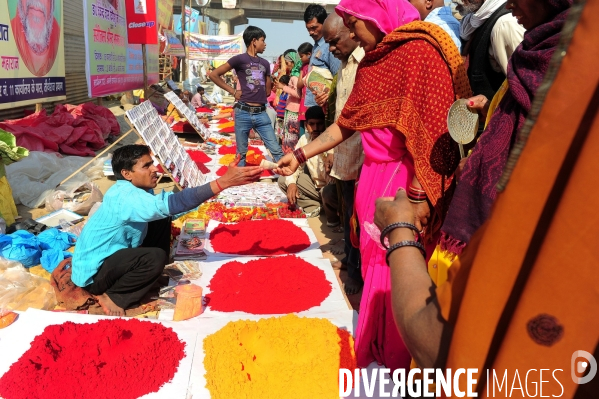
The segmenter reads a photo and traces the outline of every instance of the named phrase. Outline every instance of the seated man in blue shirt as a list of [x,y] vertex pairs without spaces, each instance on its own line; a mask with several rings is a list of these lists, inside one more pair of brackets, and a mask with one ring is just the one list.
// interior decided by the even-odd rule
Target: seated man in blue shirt
[[150,148],[144,145],[129,145],[115,150],[111,164],[117,181],[106,193],[102,204],[86,224],[77,243],[72,262],[72,281],[95,296],[107,315],[123,316],[127,308],[138,303],[158,279],[169,259],[171,215],[191,210],[228,187],[242,185],[258,180],[262,171],[261,167],[238,167],[239,157],[231,164],[225,176],[196,188],[188,188],[177,193],[163,192],[154,196],[153,191],[157,184],[157,170],[150,155]]

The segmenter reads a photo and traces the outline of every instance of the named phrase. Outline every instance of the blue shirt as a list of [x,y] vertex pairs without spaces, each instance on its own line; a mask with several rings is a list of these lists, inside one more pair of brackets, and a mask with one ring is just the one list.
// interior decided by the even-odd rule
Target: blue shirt
[[76,245],[72,263],[72,280],[77,286],[84,287],[93,282],[93,276],[97,273],[105,259],[121,249],[139,247],[146,235],[148,222],[165,218],[169,216],[168,198],[173,192],[165,192],[155,195],[134,186],[131,182],[124,180],[117,180],[116,184],[111,187],[105,194],[102,205],[89,219],[84,227]]
[[439,26],[446,31],[453,40],[461,53],[461,42],[459,34],[460,30],[460,23],[452,14],[450,5],[433,9],[426,18],[424,22],[429,22],[435,24]]
[[[313,66],[325,68],[329,70],[334,77],[341,66],[341,61],[333,56],[333,55],[329,50],[329,46],[322,36],[319,41],[315,42],[310,61],[310,66]],[[311,90],[306,90],[306,95],[304,103],[307,108],[317,105]]]

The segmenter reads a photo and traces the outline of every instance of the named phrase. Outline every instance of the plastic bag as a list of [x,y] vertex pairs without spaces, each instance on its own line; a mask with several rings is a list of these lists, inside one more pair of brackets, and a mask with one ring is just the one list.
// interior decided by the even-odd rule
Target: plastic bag
[[45,204],[46,209],[53,211],[61,209],[66,209],[81,215],[87,215],[95,203],[102,201],[103,196],[98,186],[91,182],[87,182],[76,187],[73,187],[68,190],[64,190],[61,186],[46,197]]
[[40,259],[42,254],[37,237],[33,234],[25,230],[19,230],[9,235],[4,235],[0,236],[0,255],[4,258],[20,262],[26,267],[31,267],[40,263]]
[[24,311],[31,307],[36,309],[51,310],[57,305],[54,290],[49,281],[37,276],[31,274],[18,262],[0,258],[0,312],[16,310]]
[[[37,151],[31,151],[27,157],[6,167],[7,178],[11,186],[15,203],[25,205],[31,208],[37,208],[44,204],[45,199],[62,181],[87,162],[89,158],[72,156],[66,157],[60,157],[56,154]],[[98,168],[102,168],[104,161],[110,158],[106,156],[98,159],[87,169],[77,174],[63,185],[61,189],[68,191],[94,179],[103,177],[98,172]]]

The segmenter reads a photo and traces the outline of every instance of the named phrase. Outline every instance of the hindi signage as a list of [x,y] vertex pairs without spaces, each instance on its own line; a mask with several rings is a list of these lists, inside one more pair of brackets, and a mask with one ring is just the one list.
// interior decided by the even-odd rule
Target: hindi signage
[[62,0],[45,0],[36,2],[37,8],[29,6],[27,0],[0,0],[0,109],[45,102],[58,101],[66,99],[64,51]]
[[243,53],[243,42],[242,35],[224,36],[212,36],[196,34],[191,34],[185,31],[185,36],[188,49],[188,58],[191,60],[217,60],[226,61],[232,57]]
[[[99,97],[136,89],[143,87],[143,63],[141,45],[137,44],[128,44],[127,37],[127,22],[125,16],[125,0],[83,0],[84,10],[84,28],[86,47],[86,73],[88,88],[88,96],[93,97]],[[159,82],[158,69],[158,45],[147,45],[146,57],[149,85]]]

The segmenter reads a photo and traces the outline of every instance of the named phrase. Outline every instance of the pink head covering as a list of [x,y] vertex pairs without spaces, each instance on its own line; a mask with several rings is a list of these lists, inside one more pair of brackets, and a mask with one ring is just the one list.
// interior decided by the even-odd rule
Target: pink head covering
[[344,12],[361,20],[367,20],[373,22],[379,29],[383,33],[388,34],[397,28],[411,22],[420,20],[420,15],[416,8],[410,4],[407,0],[341,0],[340,4],[335,8],[336,12],[344,19]]

